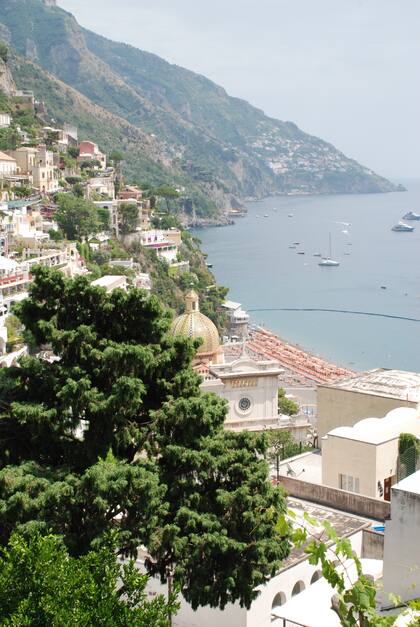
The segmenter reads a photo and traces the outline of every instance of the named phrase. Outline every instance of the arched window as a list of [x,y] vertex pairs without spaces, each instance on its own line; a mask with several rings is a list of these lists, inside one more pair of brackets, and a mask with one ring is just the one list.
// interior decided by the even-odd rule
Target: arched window
[[284,593],[282,592],[278,592],[280,593],[277,593],[273,600],[272,606],[272,610],[273,609],[277,608],[283,605],[286,601],[286,597]]
[[322,571],[318,570],[314,572],[312,576],[311,581],[310,580],[311,585],[317,581],[322,577]]
[[303,581],[298,581],[294,586],[292,592],[292,597],[295,596],[300,593],[305,589],[305,585],[304,585]]

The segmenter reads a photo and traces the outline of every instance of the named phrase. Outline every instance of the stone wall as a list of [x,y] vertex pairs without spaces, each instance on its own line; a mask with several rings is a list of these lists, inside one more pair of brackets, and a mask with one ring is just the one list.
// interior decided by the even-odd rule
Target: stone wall
[[390,515],[390,503],[382,500],[376,499],[330,487],[311,483],[288,477],[280,477],[279,484],[283,486],[287,494],[292,496],[354,514],[381,521],[388,519]]
[[370,529],[363,529],[362,544],[362,551],[361,558],[383,560],[384,552],[384,533],[375,531]]

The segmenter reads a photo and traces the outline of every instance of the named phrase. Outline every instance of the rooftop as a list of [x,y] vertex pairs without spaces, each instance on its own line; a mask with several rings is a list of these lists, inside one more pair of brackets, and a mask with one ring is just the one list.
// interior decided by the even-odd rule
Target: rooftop
[[[294,524],[304,526],[309,532],[318,536],[324,532],[322,521],[328,520],[337,533],[339,537],[347,537],[356,533],[366,527],[369,527],[373,521],[330,508],[312,503],[296,498],[288,497],[287,502],[289,508],[295,515]],[[289,555],[283,562],[281,570],[289,568],[302,559],[307,559],[307,555],[305,552],[305,545],[292,549]],[[319,525],[315,527],[310,525],[304,518],[305,513],[317,521],[321,521]],[[326,536],[324,541],[328,542]]]
[[330,383],[323,384],[322,387],[327,387],[397,399],[413,402],[420,402],[420,373],[397,370],[376,369]]
[[379,444],[399,437],[401,433],[410,433],[420,438],[420,417],[418,409],[414,408],[401,407],[390,411],[385,417],[381,418],[372,417],[363,419],[359,421],[353,426],[342,426],[331,430],[325,437],[339,437],[372,444]]
[[392,487],[393,490],[399,490],[413,494],[420,495],[420,470],[402,480]]

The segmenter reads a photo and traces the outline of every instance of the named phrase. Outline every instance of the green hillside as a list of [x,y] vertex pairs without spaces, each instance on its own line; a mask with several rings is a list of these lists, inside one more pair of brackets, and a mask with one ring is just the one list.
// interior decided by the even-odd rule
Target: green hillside
[[[232,203],[232,195],[240,198],[278,193],[351,193],[389,191],[395,189],[393,184],[348,158],[326,142],[304,133],[293,123],[274,120],[244,101],[231,97],[220,87],[202,76],[168,63],[154,55],[124,44],[114,42],[81,28],[69,13],[57,7],[45,6],[41,0],[2,0],[2,11],[0,15],[0,37],[7,39],[18,52],[36,63],[107,111],[118,117],[120,126],[126,124],[123,134],[131,135],[130,143],[136,142],[134,128],[140,129],[143,140],[147,137],[156,150],[145,150],[142,164],[140,159],[130,161],[131,171],[144,179],[143,168],[161,168],[163,163],[167,172],[193,190],[199,189],[222,208]],[[35,83],[25,70],[16,77],[20,85],[28,88]],[[104,130],[98,129],[97,140],[101,143]]]

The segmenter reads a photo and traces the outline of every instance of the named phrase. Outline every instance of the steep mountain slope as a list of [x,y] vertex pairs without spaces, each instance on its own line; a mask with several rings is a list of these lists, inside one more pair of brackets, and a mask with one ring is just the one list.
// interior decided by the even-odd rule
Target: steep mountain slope
[[202,76],[168,63],[156,56],[123,44],[112,42],[80,27],[69,13],[40,0],[1,0],[0,37],[5,38],[22,54],[31,59],[105,109],[146,133],[159,137],[160,160],[176,173],[183,173],[186,181],[211,195],[220,207],[227,203],[226,191],[241,197],[290,192],[299,193],[370,192],[395,190],[392,184],[345,156],[328,143],[304,133],[293,123],[274,120],[242,100],[229,97],[223,89]]

